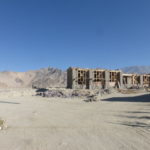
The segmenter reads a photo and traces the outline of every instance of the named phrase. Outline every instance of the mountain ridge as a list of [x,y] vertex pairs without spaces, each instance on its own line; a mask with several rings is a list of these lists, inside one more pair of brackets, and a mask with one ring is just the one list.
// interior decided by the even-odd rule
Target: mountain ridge
[[53,68],[47,67],[49,68],[44,68],[37,70],[30,71],[24,72],[5,71],[0,72],[0,88],[14,88],[31,87],[43,88],[50,87],[66,87],[66,82],[67,78],[66,72],[61,70],[62,69]]
[[130,67],[125,67],[120,69],[125,73],[131,73],[144,74],[150,74],[150,66],[128,66]]

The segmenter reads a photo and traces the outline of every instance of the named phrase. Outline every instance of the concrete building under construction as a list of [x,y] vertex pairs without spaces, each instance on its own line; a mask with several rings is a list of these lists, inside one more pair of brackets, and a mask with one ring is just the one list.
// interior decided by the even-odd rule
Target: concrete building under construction
[[150,87],[150,75],[148,74],[142,74],[144,75],[138,74],[125,74],[120,70],[113,70],[95,69],[90,69],[74,68],[70,67],[67,71],[67,87],[73,89],[105,89],[111,87],[121,88],[140,87]]

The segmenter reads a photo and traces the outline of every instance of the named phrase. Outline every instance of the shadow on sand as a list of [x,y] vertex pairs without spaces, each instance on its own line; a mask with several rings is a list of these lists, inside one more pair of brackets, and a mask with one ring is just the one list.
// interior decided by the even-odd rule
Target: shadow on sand
[[118,122],[109,122],[112,124],[116,124],[125,126],[134,127],[148,128],[149,129],[150,127],[150,123],[148,122],[150,118],[150,116],[125,116],[121,115],[117,117],[124,118],[133,119],[131,120],[125,121],[121,121],[122,119]]
[[[150,116],[145,116],[147,115],[143,116],[131,116],[123,115],[119,115],[119,117],[131,118],[132,120],[132,118],[135,119],[146,119],[150,120]],[[149,111],[148,113],[150,113]]]
[[115,123],[117,124],[131,127],[137,127],[146,128],[150,128],[150,125],[146,123],[140,122],[123,122],[119,123]]
[[142,102],[146,103],[150,102],[150,94],[146,94],[146,95],[131,97],[116,97],[112,98],[104,99],[102,101],[117,102]]
[[0,101],[0,103],[13,104],[19,104],[21,103],[14,102],[2,101]]
[[[110,102],[129,102],[133,103],[131,102],[143,103],[141,109],[139,110],[133,111],[135,110],[129,111],[124,111],[122,115],[118,115],[115,117],[119,117],[121,121],[117,122],[112,123],[114,122],[111,123],[125,126],[134,127],[138,127],[150,129],[150,121],[149,123],[150,117],[150,94],[146,94],[146,95],[137,96],[133,97],[116,97],[112,98],[104,99],[101,101]],[[122,118],[125,118],[130,120],[122,121]]]

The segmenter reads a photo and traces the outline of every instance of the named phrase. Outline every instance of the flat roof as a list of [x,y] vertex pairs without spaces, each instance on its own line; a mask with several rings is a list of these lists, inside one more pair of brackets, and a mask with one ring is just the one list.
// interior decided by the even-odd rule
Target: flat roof
[[71,69],[84,70],[92,70],[99,71],[103,71],[116,72],[121,72],[121,70],[111,70],[99,68],[84,68],[74,67],[70,67],[67,69]]

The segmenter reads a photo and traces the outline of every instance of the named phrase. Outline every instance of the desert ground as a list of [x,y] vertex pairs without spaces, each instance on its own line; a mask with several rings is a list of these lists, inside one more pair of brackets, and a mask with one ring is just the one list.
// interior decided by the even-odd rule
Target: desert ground
[[83,97],[79,99],[75,98],[70,99],[66,98],[46,98],[35,96],[35,91],[31,89],[0,89],[0,118],[5,120],[4,129],[0,131],[0,150],[150,150],[150,95],[145,93],[139,94],[118,94],[116,95],[112,94],[104,96],[97,102],[85,102]]

